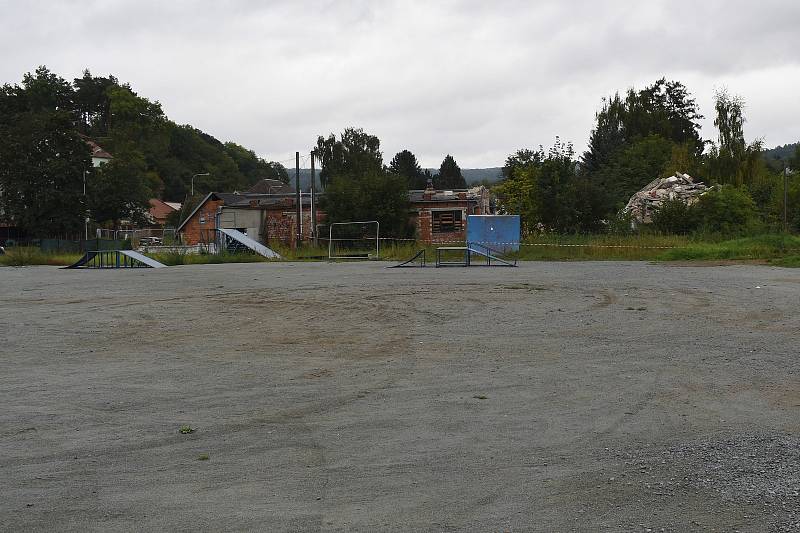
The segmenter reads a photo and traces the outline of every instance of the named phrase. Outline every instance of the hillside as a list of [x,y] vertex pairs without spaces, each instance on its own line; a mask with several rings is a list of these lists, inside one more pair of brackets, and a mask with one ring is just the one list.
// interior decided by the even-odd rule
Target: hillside
[[800,142],[788,144],[769,149],[763,151],[763,156],[769,166],[774,170],[779,170],[783,168],[785,164],[797,154],[798,150],[800,150]]

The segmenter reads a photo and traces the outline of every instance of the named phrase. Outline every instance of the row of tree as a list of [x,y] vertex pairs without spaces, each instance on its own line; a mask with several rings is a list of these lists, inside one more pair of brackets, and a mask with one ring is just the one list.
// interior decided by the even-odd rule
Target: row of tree
[[[149,197],[183,201],[196,174],[196,192],[240,190],[265,177],[288,181],[286,169],[235,143],[224,143],[190,126],[180,126],[167,119],[158,103],[142,97],[113,77],[94,77],[88,71],[70,83],[42,67],[24,77],[21,84],[0,87],[0,213],[33,235],[77,234],[88,211],[95,221],[115,224],[122,219],[136,219],[146,210]],[[551,148],[520,149],[507,157],[501,181],[494,189],[501,210],[522,215],[524,231],[593,232],[630,226],[619,214],[629,197],[655,178],[681,171],[719,187],[704,202],[735,206],[740,227],[775,227],[781,220],[783,201],[781,168],[763,157],[761,141],[746,142],[744,135],[744,101],[723,91],[716,95],[714,123],[719,133],[716,141],[705,140],[700,137],[700,112],[695,100],[680,82],[662,79],[641,90],[632,89],[603,100],[585,152],[577,157],[571,144],[557,138]],[[377,218],[388,235],[407,236],[413,231],[408,225],[408,189],[424,189],[430,182],[437,189],[465,189],[466,182],[455,159],[447,154],[436,174],[422,168],[413,152],[402,150],[385,166],[378,137],[350,127],[341,134],[318,137],[315,151],[321,163],[320,180],[326,191],[325,207],[331,222]],[[715,225],[707,217],[695,216],[676,204],[655,219],[665,232],[699,229],[736,230],[731,221]],[[94,139],[115,156],[110,163],[94,169],[86,138]],[[790,222],[800,228],[800,186],[792,179],[789,192]],[[800,147],[789,166],[800,167]]]
[[[699,133],[701,116],[695,100],[680,82],[662,79],[641,90],[630,89],[624,96],[617,94],[604,100],[597,114],[586,152],[576,158],[570,144],[558,140],[550,150],[521,149],[508,157],[503,168],[503,181],[495,188],[502,210],[522,215],[524,231],[591,232],[630,228],[629,220],[622,220],[620,210],[632,195],[654,179],[682,172],[718,187],[696,208],[686,212],[688,223],[678,221],[677,212],[686,207],[670,205],[670,216],[656,217],[662,231],[745,231],[774,228],[780,226],[783,209],[783,170],[766,164],[760,141],[746,142],[744,135],[744,101],[721,90],[716,95],[714,123],[718,131],[718,140],[703,140]],[[790,223],[800,228],[800,188],[794,179],[789,188]],[[729,220],[723,209],[706,209],[705,213],[719,213],[719,217],[696,216],[699,211],[712,205],[727,205],[730,201],[734,220]],[[799,147],[790,165],[800,169],[800,151]]]
[[438,189],[461,189],[467,186],[459,166],[451,155],[446,156],[436,174],[422,169],[415,155],[408,150],[402,150],[395,155],[388,166],[384,165],[378,137],[370,134],[359,128],[347,128],[338,137],[332,133],[328,137],[318,136],[315,152],[321,163],[320,181],[325,190],[324,205],[329,222],[341,222],[357,220],[378,220],[384,233],[399,237],[407,237],[413,234],[413,229],[409,224],[409,190],[426,188],[429,184]]
[[[115,77],[95,77],[88,71],[71,83],[40,66],[34,73],[25,74],[21,84],[5,84],[0,89],[0,212],[31,236],[78,234],[82,228],[84,216],[89,212],[94,221],[115,226],[122,219],[138,220],[146,212],[150,197],[183,202],[190,188],[193,175],[201,174],[194,183],[196,192],[242,189],[264,177],[288,181],[286,169],[278,163],[264,161],[252,151],[234,143],[223,143],[192,126],[175,124],[166,117],[160,105],[136,94],[129,85],[120,83]],[[94,169],[86,138],[91,138],[114,156],[110,163]]]

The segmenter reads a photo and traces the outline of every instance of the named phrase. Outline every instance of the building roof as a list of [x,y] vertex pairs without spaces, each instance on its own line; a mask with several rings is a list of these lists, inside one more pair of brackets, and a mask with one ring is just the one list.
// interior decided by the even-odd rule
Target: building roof
[[[409,190],[409,199],[412,203],[435,202],[473,201],[480,201],[483,187],[480,186],[469,189],[443,190],[434,190],[430,198],[425,198],[426,190]],[[459,197],[463,194],[465,198]]]
[[[288,208],[293,208],[295,203],[295,193],[271,194],[252,193],[248,192],[242,193],[223,193],[211,192],[205,197],[181,223],[175,230],[179,232],[183,227],[197,212],[206,203],[210,200],[222,200],[224,207],[262,209],[266,207],[278,207],[283,205]],[[310,206],[312,200],[307,195],[301,198],[301,206]]]
[[94,158],[107,159],[112,159],[113,157],[110,153],[106,151],[96,143],[92,140],[86,137],[82,137],[88,146],[89,145],[92,154],[90,155]]
[[162,220],[166,219],[169,214],[177,210],[177,209],[168,203],[161,200],[153,198],[149,200],[150,207],[149,212],[151,217],[156,220]]
[[295,189],[289,185],[279,180],[265,178],[260,180],[244,193],[247,194],[287,194],[294,193]]

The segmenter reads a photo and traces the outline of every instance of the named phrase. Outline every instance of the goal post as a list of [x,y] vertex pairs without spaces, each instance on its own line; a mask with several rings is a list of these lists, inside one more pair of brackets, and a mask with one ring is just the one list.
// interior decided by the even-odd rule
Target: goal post
[[359,221],[355,222],[341,222],[329,224],[329,259],[380,259],[380,239],[379,235],[380,225],[378,221]]

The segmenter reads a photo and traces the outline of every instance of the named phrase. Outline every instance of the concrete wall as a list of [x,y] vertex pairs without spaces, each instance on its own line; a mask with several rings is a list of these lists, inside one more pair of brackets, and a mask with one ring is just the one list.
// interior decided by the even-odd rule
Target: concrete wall
[[264,210],[258,209],[237,208],[223,207],[219,219],[219,227],[227,229],[236,229],[243,230],[249,237],[261,242],[263,228]]

